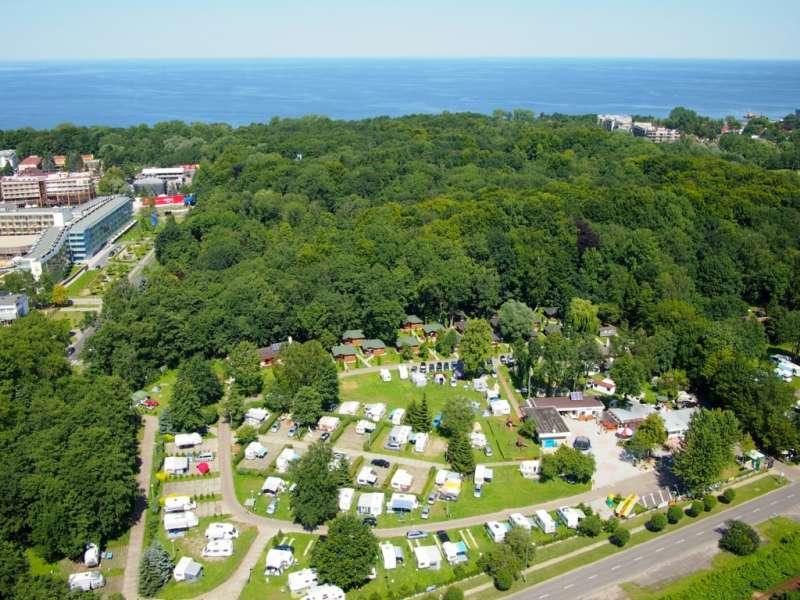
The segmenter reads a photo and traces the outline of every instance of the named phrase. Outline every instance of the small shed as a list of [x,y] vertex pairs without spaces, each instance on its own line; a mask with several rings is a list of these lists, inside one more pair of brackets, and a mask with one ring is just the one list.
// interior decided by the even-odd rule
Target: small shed
[[341,340],[343,344],[350,344],[356,346],[361,346],[365,339],[363,331],[359,329],[354,329],[352,330],[348,330],[343,333]]
[[361,343],[361,348],[364,353],[369,356],[380,356],[385,354],[386,347],[383,341],[376,339],[366,339]]
[[357,355],[355,347],[350,344],[343,344],[332,347],[333,358],[344,363],[354,363],[357,359]]

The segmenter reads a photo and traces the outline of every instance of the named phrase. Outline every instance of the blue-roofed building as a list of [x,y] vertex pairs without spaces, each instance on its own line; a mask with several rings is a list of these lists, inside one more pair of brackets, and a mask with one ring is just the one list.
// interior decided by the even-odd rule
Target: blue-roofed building
[[83,215],[70,226],[67,240],[71,256],[73,261],[84,261],[93,255],[119,230],[132,219],[132,202],[127,196],[114,196]]

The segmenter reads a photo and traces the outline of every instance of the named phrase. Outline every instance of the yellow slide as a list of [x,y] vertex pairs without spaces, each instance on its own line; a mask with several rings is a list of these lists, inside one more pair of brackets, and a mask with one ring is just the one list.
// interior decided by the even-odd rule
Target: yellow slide
[[615,511],[616,515],[622,518],[626,518],[632,513],[635,506],[638,502],[639,498],[636,494],[631,494],[622,501],[618,505]]

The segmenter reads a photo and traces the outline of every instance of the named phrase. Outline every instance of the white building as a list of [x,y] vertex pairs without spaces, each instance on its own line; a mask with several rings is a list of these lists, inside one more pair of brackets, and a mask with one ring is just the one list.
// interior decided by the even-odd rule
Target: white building
[[362,493],[358,499],[357,508],[358,514],[374,516],[382,515],[385,495],[379,492],[375,492],[373,493]]
[[590,380],[588,384],[589,389],[593,390],[599,393],[611,395],[616,393],[616,385],[614,381],[610,378],[606,378],[601,380]]
[[175,445],[179,448],[187,448],[199,445],[203,442],[202,436],[198,433],[186,433],[182,434],[176,434],[174,440]]
[[632,129],[633,135],[639,137],[645,137],[656,143],[680,141],[680,133],[678,130],[656,125],[650,122],[634,122]]
[[349,511],[352,505],[352,501],[354,496],[355,490],[352,488],[340,488],[338,492],[338,502],[339,510],[345,512]]
[[193,560],[191,557],[185,556],[179,560],[174,569],[173,575],[175,580],[179,582],[186,581],[197,581],[202,575],[202,565]]
[[598,126],[599,125],[609,131],[623,130],[621,131],[631,132],[633,125],[632,117],[629,115],[622,115],[600,114],[597,117]]
[[244,420],[244,424],[257,428],[263,424],[269,416],[269,411],[263,408],[250,408],[245,413]]
[[187,457],[177,456],[167,456],[164,460],[164,464],[163,471],[169,475],[180,475],[188,473],[189,467],[189,462]]
[[183,495],[179,496],[169,496],[164,499],[164,511],[168,513],[173,512],[180,512],[194,510],[197,506],[195,502],[187,495]]
[[5,322],[10,322],[29,314],[29,304],[27,294],[0,294],[0,321]]
[[15,171],[19,163],[17,155],[14,149],[5,149],[0,151],[0,169],[4,169],[9,164]]
[[442,557],[438,547],[434,545],[435,546],[417,546],[413,549],[417,564],[418,569],[426,569],[439,570],[441,567]]
[[503,523],[496,521],[487,521],[485,524],[486,531],[492,541],[499,543],[504,541],[506,534],[510,529],[510,527],[507,523]]
[[205,530],[205,537],[210,540],[220,539],[231,540],[239,537],[238,529],[232,523],[216,522],[211,522]]

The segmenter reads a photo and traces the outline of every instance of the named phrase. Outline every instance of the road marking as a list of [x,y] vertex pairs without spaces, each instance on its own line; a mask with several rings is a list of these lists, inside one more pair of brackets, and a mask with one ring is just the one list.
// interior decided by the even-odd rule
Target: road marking
[[303,556],[306,556],[309,552],[314,544],[316,540],[316,538],[312,538],[307,545],[303,553]]
[[704,534],[704,532],[702,531],[695,533],[696,536],[700,536]]
[[654,549],[654,553],[658,553],[664,550],[664,546],[660,547],[655,550]]
[[542,599],[549,597],[549,594],[547,593],[540,595],[539,598]]
[[786,497],[790,499],[792,498],[796,495],[793,493],[789,495]]
[[589,575],[588,580],[591,580],[597,577],[599,575],[595,574],[590,576]]
[[570,583],[570,584],[564,586],[564,587],[562,588],[566,590],[571,588],[574,587],[575,584]]
[[621,568],[621,565],[616,565],[612,567],[611,570],[612,571],[619,570],[617,569]]
[[633,559],[633,562],[636,562],[642,559],[644,557],[642,556],[638,556]]
[[758,508],[753,509],[752,513],[756,513],[760,511],[760,508],[756,507]]
[[778,502],[779,501],[775,500],[773,501],[768,505],[771,506],[772,506],[778,503]]

